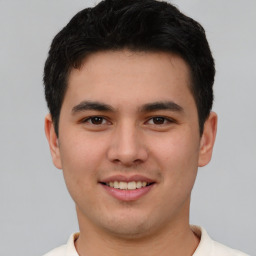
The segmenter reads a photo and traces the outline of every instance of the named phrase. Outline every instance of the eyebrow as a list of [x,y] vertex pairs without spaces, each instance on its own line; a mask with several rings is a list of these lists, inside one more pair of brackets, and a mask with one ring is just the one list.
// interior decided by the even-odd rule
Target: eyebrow
[[158,102],[150,103],[143,105],[140,109],[141,112],[150,112],[164,110],[169,110],[177,112],[183,112],[184,110],[181,106],[172,101],[165,101],[161,102]]
[[[146,104],[139,108],[140,113],[141,112],[150,112],[164,110],[169,110],[177,112],[184,112],[183,108],[179,105],[172,101],[164,101],[162,102],[155,102]],[[72,113],[75,114],[82,111],[91,110],[107,112],[113,112],[115,111],[113,107],[107,104],[95,101],[82,101],[82,102],[72,108]]]
[[82,102],[72,108],[72,112],[73,114],[84,111],[89,110],[93,110],[107,112],[114,112],[114,108],[109,105],[104,103],[91,101],[82,101]]

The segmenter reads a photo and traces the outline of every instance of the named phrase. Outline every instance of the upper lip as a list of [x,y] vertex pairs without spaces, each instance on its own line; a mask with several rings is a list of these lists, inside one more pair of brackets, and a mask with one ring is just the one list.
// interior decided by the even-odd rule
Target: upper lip
[[100,179],[100,183],[107,183],[116,181],[129,182],[136,181],[136,182],[140,181],[144,181],[148,183],[155,183],[155,181],[154,180],[144,176],[140,175],[125,176],[123,175],[115,175],[108,177],[101,180]]

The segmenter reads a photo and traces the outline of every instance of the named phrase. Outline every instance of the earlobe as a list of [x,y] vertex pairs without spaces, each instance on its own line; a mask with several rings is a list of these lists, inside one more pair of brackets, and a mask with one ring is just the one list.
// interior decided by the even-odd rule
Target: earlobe
[[198,165],[200,167],[207,165],[210,161],[212,156],[213,148],[216,136],[217,128],[217,117],[216,113],[212,112],[211,112],[209,116],[204,125],[204,129],[203,133],[201,137],[200,146],[199,158]]
[[52,160],[56,168],[61,169],[62,169],[59,146],[58,138],[55,131],[53,122],[50,114],[48,114],[45,118],[45,132],[48,142],[52,158]]

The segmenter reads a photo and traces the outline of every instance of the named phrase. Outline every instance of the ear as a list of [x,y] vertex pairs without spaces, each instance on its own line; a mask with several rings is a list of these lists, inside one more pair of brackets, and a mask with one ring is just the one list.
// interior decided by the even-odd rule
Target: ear
[[53,122],[50,114],[48,114],[45,118],[45,132],[49,145],[52,158],[52,160],[56,168],[61,169],[62,169],[60,154],[59,144],[58,142],[58,138],[55,131]]
[[217,128],[217,117],[216,113],[212,112],[211,112],[209,116],[204,125],[204,129],[203,133],[201,137],[200,144],[200,148],[198,166],[201,167],[207,165],[210,161],[212,156],[213,148],[216,136]]

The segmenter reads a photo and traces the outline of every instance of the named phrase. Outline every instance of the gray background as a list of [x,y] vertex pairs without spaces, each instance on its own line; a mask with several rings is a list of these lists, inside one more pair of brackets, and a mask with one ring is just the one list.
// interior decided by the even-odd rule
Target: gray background
[[[96,2],[81,0],[0,0],[0,118],[1,122],[0,143],[1,160],[0,165],[0,256],[19,255],[29,256],[40,255],[66,241],[71,232],[78,230],[74,206],[66,190],[61,171],[53,167],[43,129],[43,121],[47,110],[43,95],[42,76],[43,67],[52,38],[70,19],[78,11]],[[192,195],[191,223],[199,224],[205,227],[213,238],[232,247],[238,248],[252,255],[256,255],[256,209],[255,202],[256,188],[255,184],[256,176],[256,96],[256,67],[255,63],[256,55],[256,0],[179,0],[173,1],[183,12],[197,20],[205,27],[216,62],[217,73],[215,87],[216,98],[214,108],[219,116],[218,134],[212,162],[206,167],[200,169],[197,181]]]

